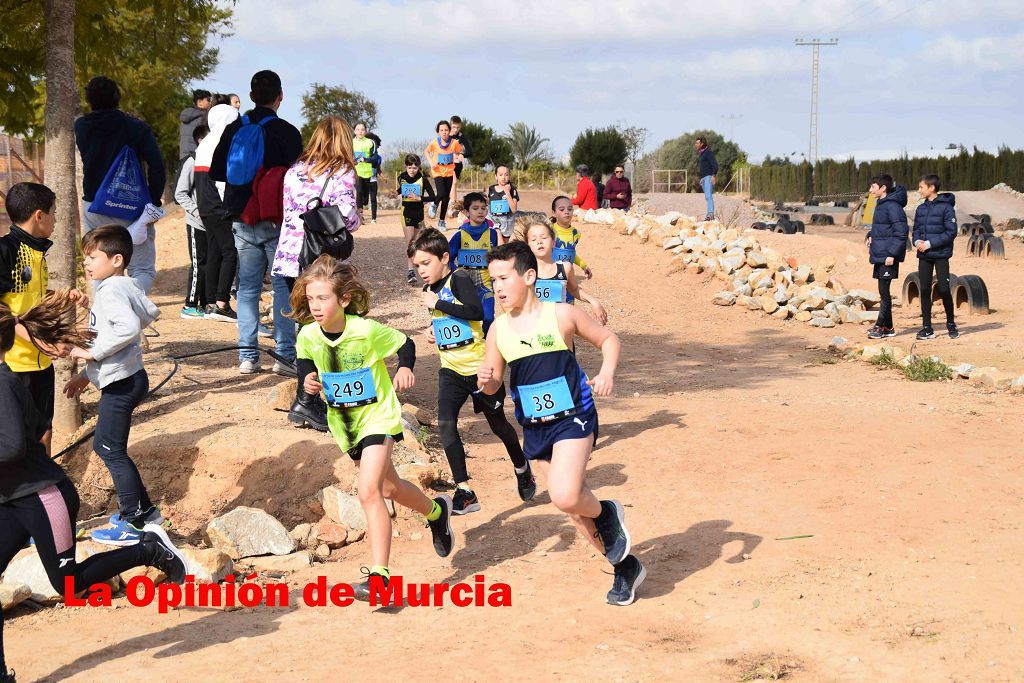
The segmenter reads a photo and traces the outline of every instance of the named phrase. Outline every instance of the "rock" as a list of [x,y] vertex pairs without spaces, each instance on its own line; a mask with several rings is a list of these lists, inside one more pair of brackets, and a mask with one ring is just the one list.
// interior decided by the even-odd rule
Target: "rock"
[[420,425],[429,426],[434,426],[436,423],[436,417],[434,413],[427,409],[406,402],[402,407],[403,412],[407,412],[411,414]]
[[386,510],[387,508],[388,513],[393,520],[396,516],[396,511],[394,503],[390,498],[386,498],[384,499]]
[[689,251],[699,251],[701,252],[709,246],[710,242],[701,236],[695,236],[683,240],[682,245]]
[[999,389],[1006,389],[1010,387],[1013,380],[1012,376],[1003,373],[992,367],[973,368],[968,378],[973,382],[977,382],[989,387]]
[[827,287],[840,295],[846,294],[847,290],[845,286],[837,276],[831,275],[827,281]]
[[[3,584],[21,584],[28,587],[31,592],[31,599],[39,603],[54,604],[63,601],[63,586],[59,592],[51,584],[34,545],[28,549],[19,552],[9,564],[2,578]],[[97,552],[111,548],[87,541],[76,544],[76,561],[81,562]],[[106,582],[115,590],[121,588],[121,579],[116,576]]]
[[792,316],[796,321],[805,322],[810,321],[813,317],[810,311],[804,310],[800,310]]
[[829,318],[814,318],[808,323],[812,326],[822,328],[830,328],[835,327],[835,323]]
[[834,336],[830,342],[829,347],[828,347],[830,351],[841,351],[845,350],[849,347],[850,343],[845,337],[839,336]]
[[322,561],[326,561],[330,558],[332,550],[326,543],[322,543],[317,546],[313,552],[313,556],[317,559]]
[[793,279],[795,283],[800,285],[807,284],[810,278],[811,269],[808,266],[804,265],[796,268],[793,273]]
[[677,211],[671,211],[663,215],[659,216],[655,219],[658,224],[667,227],[676,225],[677,223],[684,215]]
[[975,369],[974,365],[967,363],[960,363],[960,364],[952,368],[954,375],[960,378],[966,379],[970,377],[971,371]]
[[397,467],[397,471],[400,477],[406,480],[416,483],[421,489],[432,487],[435,482],[439,481],[442,477],[437,467],[433,465],[413,462]]
[[880,304],[880,297],[878,293],[870,290],[858,289],[853,289],[848,292],[849,295],[862,301],[868,307]]
[[721,291],[713,299],[713,304],[724,306],[730,306],[736,304],[736,295],[728,291]]
[[746,263],[753,268],[762,268],[767,266],[767,260],[761,252],[751,250],[746,256]]
[[348,531],[346,527],[342,525],[333,523],[321,522],[317,527],[316,539],[321,544],[326,544],[331,550],[346,545]]
[[879,311],[860,311],[858,312],[861,324],[870,323],[876,322],[878,317]]
[[829,315],[826,311],[822,310],[814,310],[810,312],[813,319],[830,319]]
[[323,488],[318,495],[318,499],[322,502],[325,513],[333,522],[346,525],[351,530],[366,530],[366,519],[357,497],[343,491],[335,486]]
[[197,549],[189,547],[181,547],[182,554],[188,559],[189,569],[194,573],[196,583],[218,583],[234,571],[234,564],[230,556],[226,553],[215,548]]
[[833,323],[838,323],[842,322],[839,310],[838,304],[833,302],[825,305],[824,310]]
[[297,545],[302,545],[312,532],[314,524],[309,523],[300,523],[288,533]]
[[360,541],[364,538],[366,533],[365,529],[360,529],[358,530],[351,530],[348,535],[347,544],[351,544]]
[[786,290],[782,288],[777,288],[773,295],[775,301],[781,306],[786,304],[789,300],[789,296]]
[[880,345],[865,345],[861,351],[861,359],[865,361],[869,361],[884,354],[884,345],[878,344]]
[[736,296],[736,303],[740,306],[746,307],[750,310],[761,310],[761,305],[758,300],[750,296],[741,294]]
[[788,307],[781,307],[773,313],[771,315],[773,318],[781,320],[787,320],[790,316],[790,311]]
[[822,298],[817,296],[811,296],[803,300],[805,301],[798,306],[799,309],[812,311],[822,309],[825,305],[826,301]]
[[672,249],[682,245],[683,240],[678,237],[671,237],[662,244],[664,250]]
[[834,268],[836,264],[836,257],[829,255],[827,255],[820,258],[815,268],[827,272],[831,272]]
[[141,566],[133,568],[121,573],[119,576],[122,582],[126,584],[135,577],[144,576],[155,585],[162,583],[167,577],[165,573],[154,567]]
[[3,611],[7,611],[24,601],[32,597],[33,594],[31,589],[28,585],[21,583],[6,583],[0,583],[0,607]]
[[859,312],[848,306],[839,305],[838,308],[840,316],[840,320],[842,323],[853,324],[857,324],[861,322],[861,317]]
[[900,359],[897,363],[900,367],[905,368],[913,364],[917,359],[917,355],[910,354]]
[[1024,375],[1012,380],[1010,387],[1012,391],[1019,392],[1024,392]]
[[295,400],[296,394],[296,387],[295,380],[288,380],[280,383],[270,389],[267,395],[267,403],[275,410],[288,412]]
[[305,550],[285,555],[275,555],[259,557],[247,557],[239,563],[252,567],[258,571],[287,572],[299,571],[312,565],[312,555]]
[[779,305],[772,294],[766,294],[759,297],[762,308],[765,312],[770,314],[775,312],[779,307]]
[[285,555],[294,551],[295,543],[285,527],[276,519],[261,509],[244,507],[238,507],[226,514],[212,520],[206,528],[206,534],[211,546],[224,551],[233,559],[267,554]]
[[734,289],[733,292],[736,296],[744,296],[749,297],[752,293],[752,289],[749,284],[743,283]]

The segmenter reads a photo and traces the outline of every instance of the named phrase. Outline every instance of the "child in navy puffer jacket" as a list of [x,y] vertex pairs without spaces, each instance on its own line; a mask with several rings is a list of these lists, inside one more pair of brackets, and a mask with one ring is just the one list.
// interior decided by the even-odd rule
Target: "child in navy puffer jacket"
[[945,309],[948,330],[950,338],[957,338],[959,333],[954,321],[954,312],[950,285],[949,262],[953,252],[953,244],[958,232],[954,195],[948,192],[939,194],[940,180],[937,175],[924,175],[919,181],[918,192],[924,201],[918,207],[915,214],[912,242],[919,260],[919,273],[923,327],[917,335],[918,340],[935,339],[935,334],[931,324],[932,297],[927,294],[931,292],[933,271],[936,279],[936,285]]
[[899,277],[899,265],[905,258],[909,228],[904,208],[907,202],[907,194],[905,186],[895,186],[892,178],[889,174],[872,177],[870,192],[878,199],[868,242],[871,263],[874,267],[873,277],[879,281],[878,287],[881,301],[876,325],[869,330],[868,337],[872,339],[895,336],[892,314],[891,282]]

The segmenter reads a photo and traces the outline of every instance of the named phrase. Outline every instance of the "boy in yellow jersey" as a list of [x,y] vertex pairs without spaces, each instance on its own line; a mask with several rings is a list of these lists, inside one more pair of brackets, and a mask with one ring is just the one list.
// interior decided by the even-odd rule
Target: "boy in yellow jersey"
[[[12,222],[10,232],[0,238],[0,301],[7,305],[15,316],[26,312],[40,302],[47,293],[48,271],[45,255],[52,243],[49,239],[55,228],[56,194],[46,186],[38,183],[18,183],[12,186],[5,200],[6,210]],[[43,432],[41,441],[50,455],[51,427],[54,409],[55,375],[50,357],[65,357],[70,348],[50,348],[38,340],[34,345],[24,325],[16,324],[14,344],[5,357],[5,362],[22,381],[32,398]],[[72,290],[72,298],[80,305],[88,305],[88,298],[81,292]]]
[[552,252],[552,257],[555,262],[572,263],[581,268],[589,280],[594,275],[589,267],[577,253],[577,246],[581,235],[578,229],[572,226],[573,207],[572,200],[566,196],[558,196],[552,201],[553,225],[555,233],[555,242]]
[[484,309],[483,330],[486,335],[494,316],[493,291],[487,269],[486,255],[499,244],[498,233],[491,221],[486,218],[489,208],[487,199],[482,193],[472,192],[463,197],[464,208],[469,218],[451,237],[449,241],[450,264],[454,267],[465,269],[470,275],[476,285]]
[[[404,159],[406,171],[398,176],[397,183],[402,199],[403,213],[403,232],[407,245],[411,245],[417,234],[424,226],[424,199],[431,202],[437,200],[430,182],[420,171],[421,161],[419,156],[415,154],[407,154]],[[416,285],[418,281],[411,256],[408,256],[407,282],[411,285]]]
[[465,449],[458,431],[458,415],[467,399],[472,399],[474,412],[483,413],[491,430],[503,443],[515,469],[519,496],[524,501],[532,500],[536,490],[535,480],[523,454],[518,435],[504,414],[505,390],[503,384],[487,395],[478,389],[476,371],[484,357],[485,345],[482,324],[484,310],[474,282],[464,270],[450,268],[449,245],[444,235],[436,229],[428,229],[420,234],[409,246],[408,252],[425,284],[421,299],[431,313],[432,323],[428,336],[439,350],[441,362],[438,383],[438,425],[443,445],[457,488],[453,496],[452,513],[458,515],[480,510],[479,500],[469,485]]
[[[495,391],[501,384],[506,365],[510,371],[510,390],[518,419],[523,426],[524,456],[538,465],[545,476],[552,503],[564,512],[614,567],[615,580],[606,600],[612,605],[629,605],[635,600],[637,589],[646,577],[646,570],[637,558],[630,554],[631,538],[624,524],[623,506],[616,500],[599,500],[587,486],[585,472],[598,432],[598,416],[593,395],[610,396],[621,347],[617,337],[576,306],[539,300],[536,295],[537,259],[525,243],[514,241],[494,249],[487,258],[496,297],[505,313],[496,319],[487,335],[485,358],[478,370],[478,386],[484,391]],[[602,368],[593,380],[588,379],[571,350],[576,334],[602,350]]]

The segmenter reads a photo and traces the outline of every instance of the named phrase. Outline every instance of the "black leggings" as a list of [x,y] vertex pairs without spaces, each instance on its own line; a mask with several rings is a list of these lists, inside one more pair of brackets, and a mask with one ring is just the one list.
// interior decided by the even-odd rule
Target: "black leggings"
[[931,296],[933,269],[936,279],[936,285],[945,310],[947,324],[954,324],[954,309],[951,292],[950,282],[949,259],[930,260],[921,258],[919,262],[919,277],[921,297],[921,308],[924,327],[931,327],[931,318],[932,300]]
[[891,287],[892,279],[878,279],[878,289],[880,297],[879,314],[877,320],[876,325],[880,327],[893,328]]
[[445,219],[449,205],[449,199],[454,180],[452,177],[435,177],[436,195],[439,200],[439,206],[438,217],[441,221]]
[[371,178],[364,178],[357,175],[356,180],[357,209],[361,211],[365,207],[369,205],[371,209],[371,218],[375,220],[377,212],[377,183],[371,182]]
[[206,275],[205,270],[207,259],[207,239],[205,230],[201,230],[186,224],[189,256],[190,260],[185,301],[185,307],[204,308],[208,303],[206,295]]
[[[54,589],[64,596],[66,577],[72,577],[76,593],[137,566],[150,565],[156,560],[159,547],[152,543],[144,542],[114,550],[95,554],[78,564],[75,557],[75,528],[80,501],[73,484],[66,478],[37,492],[0,504],[0,573],[6,570],[14,555],[29,542],[30,538],[34,539],[39,558]],[[0,612],[0,675],[6,671],[3,647],[3,616]]]
[[102,389],[93,443],[93,449],[107,467],[111,475],[119,501],[120,515],[129,523],[149,510],[153,506],[136,465],[129,456],[127,448],[133,413],[148,392],[149,384],[147,372],[143,368],[129,377],[113,382]]
[[467,469],[465,448],[458,431],[458,415],[466,400],[472,397],[475,412],[483,412],[491,430],[503,443],[514,466],[518,468],[525,467],[526,463],[517,433],[506,417],[503,410],[504,390],[493,396],[472,393],[477,390],[477,375],[465,376],[443,367],[439,372],[438,425],[444,450],[456,484],[468,481],[469,477]]
[[206,229],[208,246],[206,269],[206,294],[210,302],[223,301],[226,305],[230,300],[231,287],[238,268],[238,256],[230,219],[216,216],[201,216]]

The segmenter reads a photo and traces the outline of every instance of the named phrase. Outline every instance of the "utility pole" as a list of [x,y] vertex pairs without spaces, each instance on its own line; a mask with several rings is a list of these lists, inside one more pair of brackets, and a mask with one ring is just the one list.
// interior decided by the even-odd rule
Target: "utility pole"
[[743,117],[743,114],[728,114],[726,115],[720,115],[720,118],[725,119],[729,121],[729,139],[731,142],[734,138],[733,134],[734,132],[734,121]]
[[824,46],[835,46],[838,42],[837,38],[825,40],[815,38],[811,40],[795,39],[795,46],[812,46],[812,67],[811,102],[808,161],[813,165],[818,160],[818,103],[819,81],[819,47]]

